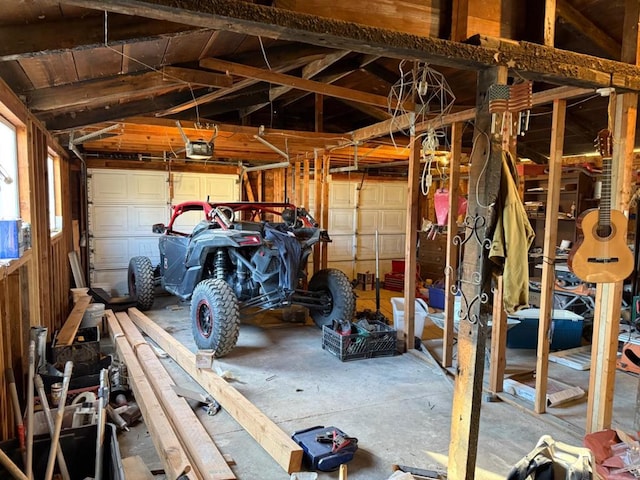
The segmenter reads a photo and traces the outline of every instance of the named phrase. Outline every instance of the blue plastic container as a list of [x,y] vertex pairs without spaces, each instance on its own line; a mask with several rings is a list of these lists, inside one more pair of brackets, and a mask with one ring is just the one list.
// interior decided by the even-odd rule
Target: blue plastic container
[[0,259],[16,259],[21,257],[24,252],[24,247],[22,235],[22,224],[21,220],[0,220]]
[[[570,311],[555,309],[552,312],[552,326],[551,324],[552,337],[550,348],[552,350],[560,350],[574,348],[581,346],[582,333],[584,321],[583,317]],[[516,325],[507,332],[507,347],[518,349],[537,349],[538,329],[540,314],[540,309],[536,308],[522,309],[509,317],[520,320],[520,324]]]

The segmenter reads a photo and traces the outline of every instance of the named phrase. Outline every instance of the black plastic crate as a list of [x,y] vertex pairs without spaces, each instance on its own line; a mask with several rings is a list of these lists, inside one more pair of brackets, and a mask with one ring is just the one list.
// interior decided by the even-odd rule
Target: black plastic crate
[[58,370],[63,371],[67,361],[72,361],[74,365],[73,373],[77,375],[89,375],[95,372],[101,359],[100,350],[100,333],[98,327],[79,328],[72,345],[57,345],[57,337],[53,340],[52,349],[53,363]]
[[351,323],[352,333],[348,335],[342,335],[328,326],[323,326],[323,331],[322,348],[337,356],[340,360],[345,361],[382,356],[390,356],[395,354],[396,350],[397,333],[394,329],[379,321],[369,321],[368,323],[372,328],[371,332],[357,324]]

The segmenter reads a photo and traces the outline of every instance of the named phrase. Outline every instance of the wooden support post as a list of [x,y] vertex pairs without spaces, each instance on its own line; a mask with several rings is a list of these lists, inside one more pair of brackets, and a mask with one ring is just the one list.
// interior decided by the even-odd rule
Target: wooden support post
[[217,400],[220,404],[273,458],[287,473],[300,471],[303,453],[302,448],[297,444],[253,404],[223,379],[210,370],[196,368],[195,355],[137,309],[131,308],[128,312],[132,321],[166,352],[195,380]]
[[546,409],[548,362],[550,343],[551,314],[553,309],[555,280],[555,253],[557,244],[558,214],[559,209],[563,151],[566,109],[566,100],[555,100],[553,104],[553,111],[548,186],[546,204],[545,231],[543,249],[543,264],[541,282],[542,287],[540,307],[540,315],[538,331],[536,377],[536,396],[534,404],[534,408],[537,413],[544,413]]
[[462,292],[461,303],[462,311],[458,332],[458,371],[455,382],[452,410],[448,465],[448,477],[460,480],[470,480],[474,478],[477,453],[487,330],[486,326],[491,314],[489,305],[481,302],[481,298],[490,294],[490,276],[488,265],[488,251],[481,242],[487,237],[488,222],[491,215],[491,208],[487,207],[495,202],[499,189],[502,166],[500,137],[489,134],[491,127],[491,116],[488,110],[487,94],[490,86],[498,82],[498,69],[490,68],[478,72],[475,131],[476,146],[471,162],[470,181],[476,194],[469,196],[469,214],[473,220],[466,233],[468,240],[465,244],[464,257],[462,268]]
[[[314,218],[320,223],[322,228],[327,228],[327,226],[321,223],[322,199],[322,164],[321,155],[317,149],[314,149]],[[320,270],[321,258],[322,242],[317,242],[313,248],[313,274]]]
[[244,185],[244,189],[246,193],[247,200],[250,202],[256,202],[255,197],[251,184],[250,179],[246,171],[243,175],[241,181],[242,181]]
[[308,210],[310,209],[309,201],[309,192],[310,170],[310,163],[308,158],[305,158],[303,162],[303,173],[302,194],[302,198],[300,203]]
[[[106,313],[111,338],[120,358],[127,366],[130,383],[150,435],[165,470],[170,478],[179,478],[185,470],[190,471],[191,466],[186,454],[174,432],[170,422],[157,399],[150,384],[146,377],[113,312],[109,309]],[[191,471],[188,475],[191,480],[197,478]]]
[[264,200],[264,188],[263,184],[264,172],[262,171],[258,171],[257,174],[257,201],[259,202],[263,202]]
[[[329,218],[329,183],[330,175],[329,171],[330,167],[330,155],[323,155],[323,172],[322,195],[322,203],[321,226],[326,229],[328,228]],[[320,264],[322,269],[326,269],[328,264],[328,243],[322,243],[322,250]]]
[[405,229],[405,245],[404,294],[404,325],[405,347],[407,351],[415,348],[415,297],[416,285],[417,233],[419,189],[418,184],[420,173],[421,146],[421,138],[415,136],[415,121],[412,121],[410,144],[410,151],[408,173],[407,215]]
[[323,104],[324,95],[316,93],[315,96],[315,132],[323,132],[323,108],[324,102]]
[[555,35],[556,11],[556,0],[545,0],[544,25],[544,30],[543,34],[544,38],[544,45],[551,47],[554,47]]
[[506,366],[506,350],[507,316],[503,306],[503,276],[499,275],[496,279],[496,286],[493,296],[493,307],[491,337],[491,350],[489,380],[489,391],[493,393],[503,392],[503,386],[504,374]]
[[462,139],[463,123],[458,122],[451,125],[451,150],[449,188],[449,211],[447,227],[448,238],[446,256],[445,279],[445,326],[443,340],[442,366],[446,368],[452,366],[455,334],[454,326],[455,310],[455,297],[452,293],[452,287],[456,285],[458,273],[458,249],[453,240],[458,233],[457,219],[460,175],[460,159],[462,152]]
[[[617,351],[617,339],[619,328],[623,281],[613,283],[605,283],[597,284],[596,290],[589,389],[586,429],[587,433],[603,430],[611,427]],[[613,136],[613,149],[611,191],[611,208],[624,211],[628,209],[628,190],[631,179],[631,171],[633,163],[633,148],[635,141],[635,131],[637,112],[637,93],[626,93],[610,98],[611,106],[615,105]]]
[[623,27],[623,31],[626,33],[623,36],[621,50],[621,61],[624,62],[637,65],[640,64],[638,56],[640,49],[638,45],[640,41],[640,37],[638,34],[638,27],[640,20],[640,2],[637,0],[625,0],[625,13]]
[[292,199],[293,203],[297,206],[301,205],[302,190],[301,185],[301,163],[298,161],[294,163],[293,174],[292,191],[293,189]]

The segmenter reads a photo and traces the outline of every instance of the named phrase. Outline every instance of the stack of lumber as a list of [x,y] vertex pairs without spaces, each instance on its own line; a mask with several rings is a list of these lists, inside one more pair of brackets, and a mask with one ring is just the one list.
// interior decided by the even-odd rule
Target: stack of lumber
[[188,478],[222,480],[236,478],[222,455],[186,400],[176,394],[172,387],[174,383],[155,353],[151,345],[146,342],[136,325],[163,349],[217,401],[288,473],[300,471],[302,459],[302,449],[292,439],[235,389],[213,371],[197,368],[195,355],[137,309],[133,308],[127,312],[106,312],[111,337],[120,357],[127,365],[131,385],[159,456],[169,477],[176,478],[185,472]]

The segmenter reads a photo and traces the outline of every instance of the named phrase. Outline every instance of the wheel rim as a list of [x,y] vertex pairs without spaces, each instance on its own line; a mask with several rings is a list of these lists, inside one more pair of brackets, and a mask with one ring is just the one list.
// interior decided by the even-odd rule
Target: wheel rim
[[210,308],[206,301],[200,301],[197,307],[197,315],[196,317],[197,327],[201,335],[206,338],[210,338],[213,328],[213,313]]
[[321,311],[323,315],[327,315],[331,313],[333,309],[333,297],[330,291],[331,290],[326,290],[324,291],[323,292],[323,296],[321,297],[323,301],[324,306],[321,310]]

